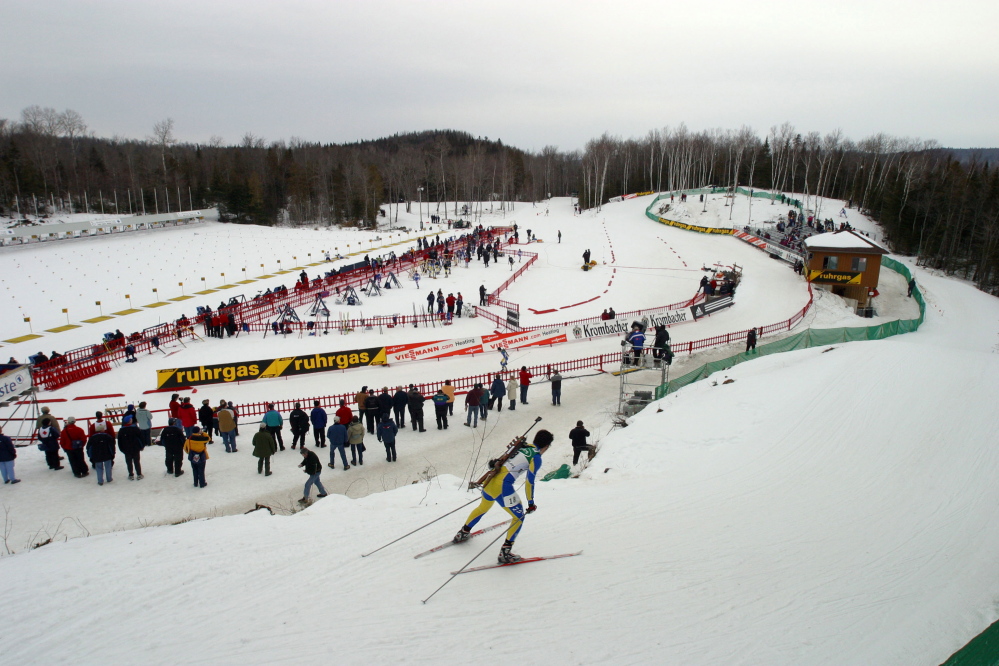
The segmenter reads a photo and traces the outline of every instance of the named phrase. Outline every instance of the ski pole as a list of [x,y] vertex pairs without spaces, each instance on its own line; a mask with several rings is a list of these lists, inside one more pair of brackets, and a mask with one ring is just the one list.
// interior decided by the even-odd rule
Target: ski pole
[[361,555],[362,558],[373,554],[403,539],[456,512],[481,499],[477,497],[465,504],[460,506],[453,510],[441,516],[436,519],[425,524],[400,537],[372,551]]
[[505,536],[507,532],[500,532],[500,534],[496,537],[477,554],[457,571],[452,574],[450,578],[446,581],[425,599],[421,602],[425,604],[438,592],[445,586],[452,581],[455,577],[461,573],[489,548],[494,545],[499,538]]

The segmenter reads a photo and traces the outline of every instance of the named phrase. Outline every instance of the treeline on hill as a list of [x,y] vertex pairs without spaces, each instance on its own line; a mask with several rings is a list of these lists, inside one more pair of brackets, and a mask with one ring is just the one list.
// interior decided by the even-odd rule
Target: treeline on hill
[[974,281],[983,290],[999,294],[999,173],[982,156],[992,157],[991,151],[953,151],[922,142],[879,134],[854,143],[837,131],[824,136],[816,132],[802,133],[786,122],[762,136],[748,128],[692,132],[683,125],[652,130],[642,138],[625,140],[605,134],[588,142],[582,151],[560,151],[552,145],[533,153],[458,131],[425,131],[348,144],[319,144],[298,140],[269,142],[247,133],[237,145],[227,145],[217,136],[204,145],[177,142],[172,120],[159,121],[145,140],[94,137],[78,112],[35,107],[26,108],[17,122],[0,119],[0,213],[65,210],[71,202],[73,212],[154,212],[191,208],[218,207],[223,220],[268,224],[284,222],[314,225],[371,223],[383,210],[391,217],[421,199],[442,215],[441,202],[493,202],[502,209],[510,201],[539,200],[551,196],[577,196],[582,209],[598,207],[614,196],[641,191],[666,191],[710,185],[804,193],[805,205],[821,217],[834,217],[834,211],[822,209],[822,197],[846,199],[882,223],[894,252],[919,256],[921,263]]

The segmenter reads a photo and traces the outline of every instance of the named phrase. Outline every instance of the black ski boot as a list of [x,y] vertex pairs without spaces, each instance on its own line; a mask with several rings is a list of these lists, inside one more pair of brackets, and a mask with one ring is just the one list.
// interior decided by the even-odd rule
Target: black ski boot
[[470,528],[463,526],[457,533],[453,539],[453,543],[458,544],[468,540],[470,537]]
[[498,564],[505,564],[514,563],[522,560],[522,557],[511,552],[513,543],[509,541],[505,541],[500,551],[498,558]]

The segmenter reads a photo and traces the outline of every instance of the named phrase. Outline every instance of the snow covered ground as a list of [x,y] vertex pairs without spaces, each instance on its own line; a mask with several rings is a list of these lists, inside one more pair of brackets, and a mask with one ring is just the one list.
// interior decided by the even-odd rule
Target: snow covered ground
[[[990,403],[999,382],[996,331],[999,302],[961,282],[914,269],[928,303],[926,324],[916,334],[762,357],[655,402],[622,429],[612,429],[618,378],[602,375],[567,378],[561,408],[549,405],[546,383],[532,386],[529,407],[492,414],[485,427],[399,433],[399,463],[387,464],[372,441],[365,467],[323,473],[332,496],[295,515],[252,513],[168,525],[186,518],[241,513],[260,501],[288,514],[304,480],[292,450],[277,456],[274,477],[257,476],[246,424],[239,454],[212,451],[206,490],[163,474],[158,450],[145,451],[146,480],[103,486],[46,469],[38,451],[21,448],[16,470],[24,483],[0,491],[7,518],[7,547],[20,553],[0,559],[8,626],[3,661],[293,663],[432,663],[489,658],[535,663],[938,664],[997,617],[995,558],[999,535],[993,519],[999,458],[989,437],[999,424]],[[787,267],[734,238],[704,236],[655,224],[642,214],[652,197],[641,197],[575,217],[568,200],[519,205],[504,221],[538,233],[540,261],[502,297],[521,304],[522,323],[548,322],[675,302],[694,293],[702,265],[738,263],[746,276],[735,307],[698,323],[674,327],[674,340],[697,339],[788,318],[807,302],[807,287]],[[359,556],[473,499],[464,483],[538,415],[557,438],[543,472],[571,459],[566,432],[581,418],[602,447],[580,478],[538,484],[538,504],[516,545],[522,555],[585,551],[581,557],[459,576],[425,605],[419,602],[488,544],[486,536],[416,561],[411,555],[451,538],[467,508],[366,559]],[[202,389],[192,397],[242,401],[330,394],[370,386],[437,380],[496,369],[497,358],[482,356]],[[214,340],[189,346],[170,358],[182,366],[362,345],[357,333],[344,337]],[[79,253],[94,269],[86,290],[111,289],[120,256],[135,257],[137,280],[163,270],[163,243],[133,244],[116,251]],[[65,398],[114,391],[138,401],[164,359],[144,356],[140,362],[54,393]],[[194,301],[188,301],[45,337],[44,349],[74,347],[110,326],[129,332]],[[504,281],[502,265],[456,270],[452,279],[424,284],[470,295]],[[319,244],[309,231],[267,230],[208,224],[200,234],[231,233],[230,243],[276,248],[279,233]],[[516,352],[516,366],[613,351],[617,341],[607,340]],[[877,323],[854,317],[839,299],[819,290],[805,326],[825,327]],[[23,258],[19,280],[56,289],[55,242]],[[883,270],[881,320],[916,316],[901,279]],[[365,314],[407,312],[418,293],[408,285],[398,293],[365,302]],[[376,344],[452,337],[421,328],[374,336]],[[182,262],[198,239],[180,229],[168,257]],[[194,266],[226,271],[225,252],[199,251]],[[104,405],[89,401],[56,404],[57,416],[82,415]],[[722,349],[677,361],[674,373],[734,351]],[[601,264],[588,274],[577,269],[586,247]],[[40,348],[34,340],[2,351],[23,356]],[[539,315],[529,313],[593,298],[587,305]],[[48,546],[25,552],[39,537],[54,538]],[[294,275],[246,285],[258,290]],[[74,619],[53,633],[53,618]],[[494,544],[475,564],[494,559]],[[503,519],[494,509],[482,525]],[[481,320],[460,325],[483,332]]]

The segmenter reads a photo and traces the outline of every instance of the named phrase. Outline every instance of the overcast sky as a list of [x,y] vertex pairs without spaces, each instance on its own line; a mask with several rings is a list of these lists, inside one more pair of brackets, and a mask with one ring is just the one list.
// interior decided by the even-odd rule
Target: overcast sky
[[0,13],[0,118],[17,119],[30,104],[79,111],[97,136],[147,137],[156,121],[171,117],[180,140],[204,143],[214,134],[233,144],[248,132],[268,140],[353,141],[424,129],[457,129],[534,151],[550,144],[565,150],[579,149],[605,131],[622,137],[643,137],[650,129],[686,123],[691,130],[749,126],[762,136],[773,125],[789,121],[801,131],[829,132],[838,128],[855,141],[878,132],[937,141],[951,147],[999,147],[999,1],[887,2],[878,0],[662,2],[518,1],[237,0],[72,2],[60,0],[1,0]]

